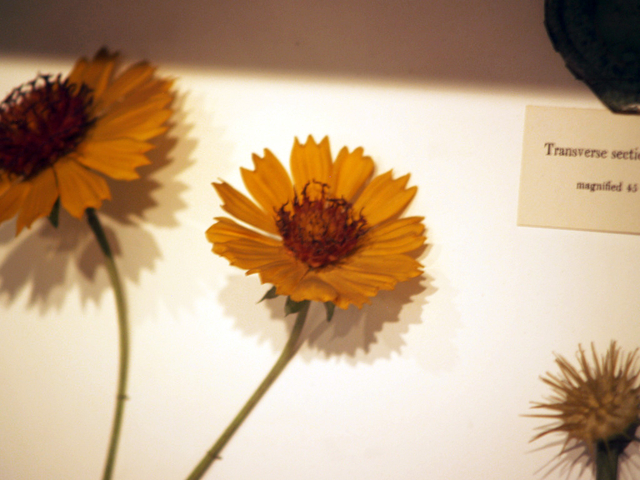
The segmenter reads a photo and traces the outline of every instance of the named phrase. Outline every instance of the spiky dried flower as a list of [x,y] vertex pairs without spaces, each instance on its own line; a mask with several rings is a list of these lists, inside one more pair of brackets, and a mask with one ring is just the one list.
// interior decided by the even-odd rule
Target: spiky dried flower
[[615,443],[617,450],[622,442],[622,451],[631,441],[636,440],[635,431],[640,423],[640,387],[638,383],[640,372],[636,362],[638,349],[624,355],[613,340],[606,354],[599,358],[593,344],[591,344],[592,360],[591,365],[581,345],[577,354],[578,368],[574,367],[562,356],[556,354],[556,362],[560,369],[560,375],[548,373],[540,379],[552,388],[553,393],[546,402],[536,402],[532,408],[550,410],[554,413],[530,415],[534,417],[553,419],[553,423],[543,427],[542,431],[532,439],[532,441],[554,432],[566,433],[567,437],[562,452],[566,451],[568,443],[572,441],[582,442],[592,454],[599,445],[604,444],[607,448]]

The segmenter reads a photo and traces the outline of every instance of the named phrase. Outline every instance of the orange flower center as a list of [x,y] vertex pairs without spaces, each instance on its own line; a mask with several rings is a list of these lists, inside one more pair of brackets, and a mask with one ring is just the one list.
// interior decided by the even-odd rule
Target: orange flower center
[[86,86],[78,87],[67,80],[61,81],[60,75],[53,79],[48,75],[39,75],[36,79],[13,90],[0,105],[0,169],[24,177],[30,177],[51,165],[62,156],[73,150],[80,142],[93,122],[88,118],[87,111],[92,102],[91,91]]
[[317,183],[320,187],[319,195],[315,199],[310,198],[308,191],[309,183],[305,186],[300,196],[295,192],[292,205],[285,204],[277,212],[276,223],[286,248],[293,253],[296,258],[313,268],[320,268],[339,261],[349,255],[358,247],[360,239],[368,230],[367,223],[365,219],[354,211],[352,204],[343,198],[339,199],[327,197],[326,192],[328,185]]

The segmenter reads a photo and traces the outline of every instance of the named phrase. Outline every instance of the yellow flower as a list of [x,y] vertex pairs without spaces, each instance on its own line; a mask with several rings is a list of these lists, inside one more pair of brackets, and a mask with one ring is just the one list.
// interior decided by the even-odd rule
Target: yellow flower
[[0,105],[0,223],[17,215],[17,233],[37,219],[49,215],[57,200],[74,217],[81,218],[86,208],[99,208],[105,199],[110,199],[110,191],[105,180],[100,174],[119,180],[131,180],[139,177],[136,168],[149,163],[145,153],[154,147],[147,141],[167,130],[164,124],[171,114],[169,106],[173,96],[168,92],[172,82],[154,77],[154,67],[144,62],[132,66],[118,76],[114,76],[117,56],[101,49],[92,60],[79,59],[67,78],[40,75],[34,80],[13,90]]
[[536,403],[533,408],[550,410],[555,413],[531,415],[535,417],[548,418],[556,421],[542,430],[533,440],[553,432],[563,432],[567,434],[565,448],[570,440],[581,442],[592,452],[598,444],[623,441],[625,446],[634,439],[634,433],[640,422],[640,387],[638,383],[640,372],[636,364],[637,350],[624,356],[612,341],[609,350],[599,359],[592,343],[592,354],[593,366],[589,364],[584,351],[581,346],[577,357],[579,365],[577,369],[561,356],[556,356],[556,362],[560,368],[561,375],[548,374],[541,380],[551,387],[554,393],[547,403]]
[[212,184],[224,202],[223,208],[239,220],[261,231],[246,227],[229,218],[221,217],[207,231],[207,239],[213,243],[213,252],[226,258],[233,265],[247,270],[247,275],[257,273],[263,283],[274,284],[277,294],[289,296],[295,302],[307,300],[330,302],[345,310],[351,303],[360,307],[380,290],[392,290],[397,283],[420,275],[422,266],[409,253],[423,246],[425,239],[422,217],[398,218],[417,192],[417,187],[406,188],[409,174],[394,180],[391,171],[375,177],[369,182],[374,166],[372,159],[363,155],[362,147],[350,152],[345,146],[332,161],[328,137],[318,144],[310,136],[304,146],[295,139],[290,162],[293,181],[278,159],[266,148],[263,157],[253,154],[254,170],[240,169],[244,183],[257,204],[225,182]]

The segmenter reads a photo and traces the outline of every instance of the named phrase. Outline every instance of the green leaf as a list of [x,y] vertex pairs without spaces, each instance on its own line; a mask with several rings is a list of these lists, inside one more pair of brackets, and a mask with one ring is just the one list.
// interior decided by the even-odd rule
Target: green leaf
[[326,310],[327,318],[327,322],[330,322],[334,314],[335,310],[335,304],[332,302],[324,302],[324,305]]
[[285,316],[289,315],[290,314],[299,312],[303,307],[308,300],[300,301],[302,302],[296,302],[294,301],[289,297],[288,296],[285,305]]
[[267,291],[264,296],[260,299],[258,303],[262,302],[262,301],[275,298],[279,295],[276,294],[276,286],[272,286],[272,288]]
[[58,198],[55,203],[48,217],[51,224],[56,228],[58,227],[59,223],[60,200],[59,198]]

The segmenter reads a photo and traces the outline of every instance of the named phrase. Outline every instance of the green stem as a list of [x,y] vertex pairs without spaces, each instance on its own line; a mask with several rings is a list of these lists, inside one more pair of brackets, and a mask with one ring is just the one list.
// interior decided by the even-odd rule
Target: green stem
[[598,442],[596,449],[596,480],[617,480],[618,472],[618,459],[621,451],[604,442]]
[[296,346],[305,322],[309,308],[310,302],[306,300],[299,311],[293,328],[290,337],[277,361],[259,386],[227,428],[212,447],[205,455],[187,478],[187,480],[200,480],[207,470],[215,460],[219,458],[219,454],[255,406],[284,369],[288,363],[297,351]]
[[126,392],[128,372],[129,354],[129,332],[126,303],[122,286],[108,240],[96,214],[93,208],[86,209],[87,219],[105,257],[105,262],[113,288],[117,307],[119,335],[119,371],[115,410],[113,421],[110,441],[102,480],[110,480],[112,477],[123,418],[125,402],[127,398]]

